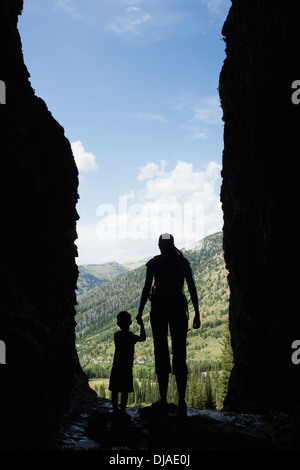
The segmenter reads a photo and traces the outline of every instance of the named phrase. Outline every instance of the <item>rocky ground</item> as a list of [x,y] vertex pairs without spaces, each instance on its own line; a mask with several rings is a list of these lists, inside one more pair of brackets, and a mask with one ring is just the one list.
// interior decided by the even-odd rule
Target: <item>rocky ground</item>
[[162,415],[150,407],[137,406],[128,409],[129,420],[120,420],[113,417],[111,404],[109,400],[97,399],[92,403],[82,404],[69,409],[64,418],[50,448],[56,450],[107,451],[156,452],[183,453],[207,450],[249,450],[253,449],[272,450],[290,450],[299,449],[300,436],[299,425],[295,423],[287,415],[279,415],[271,419],[259,415],[249,414],[239,414],[226,412],[188,408],[186,417],[180,417],[176,415],[176,408],[175,404],[169,404],[168,415]]

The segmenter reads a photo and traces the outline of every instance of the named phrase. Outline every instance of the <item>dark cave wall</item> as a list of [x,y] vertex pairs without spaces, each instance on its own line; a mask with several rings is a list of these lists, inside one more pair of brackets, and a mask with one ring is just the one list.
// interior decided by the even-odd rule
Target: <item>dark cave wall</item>
[[230,326],[235,365],[232,372],[225,404],[226,410],[263,412],[270,414],[280,411],[299,415],[300,366],[292,363],[292,342],[300,337],[298,297],[299,240],[298,231],[299,173],[295,170],[299,159],[300,133],[300,107],[292,103],[292,82],[300,78],[299,30],[300,18],[300,3],[296,2],[251,0],[233,2],[222,32],[226,43],[226,58],[221,72],[219,85],[224,124],[224,141],[221,198],[224,216],[223,228],[225,261],[229,271],[230,301]]
[[22,48],[17,27],[18,14],[22,11],[22,1],[0,0],[0,42],[1,46],[0,79],[5,82],[7,95],[6,104],[0,106],[1,180],[0,189],[1,193],[0,322],[0,339],[6,344],[6,364],[0,367],[0,448],[41,446],[55,428],[73,390],[82,383],[86,384],[85,377],[80,368],[75,347],[75,293],[78,271],[75,260],[77,252],[75,243],[76,235],[78,174],[69,142],[64,134],[64,129],[57,123],[42,100],[35,96],[29,81],[29,75],[23,61]]

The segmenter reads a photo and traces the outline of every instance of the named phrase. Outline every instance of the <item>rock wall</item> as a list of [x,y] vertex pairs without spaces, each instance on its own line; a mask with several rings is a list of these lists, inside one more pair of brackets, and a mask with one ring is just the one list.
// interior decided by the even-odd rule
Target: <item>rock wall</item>
[[0,287],[0,339],[6,346],[6,364],[0,367],[0,448],[26,448],[42,446],[58,423],[72,392],[81,384],[83,396],[87,387],[87,381],[79,365],[75,347],[75,293],[78,271],[75,261],[76,253],[76,221],[78,217],[76,210],[78,179],[78,174],[69,142],[64,135],[64,130],[55,120],[42,100],[35,96],[30,84],[28,72],[23,61],[21,42],[17,28],[17,20],[23,6],[22,0],[0,0],[0,45],[1,49],[0,78],[6,85],[6,104],[0,106],[1,175]]
[[224,244],[225,260],[229,271],[230,299],[230,326],[235,365],[231,375],[225,409],[239,411],[262,412],[270,414],[281,411],[295,415],[299,413],[300,366],[292,362],[292,342],[300,338],[298,297],[299,238],[298,233],[299,176],[296,166],[299,160],[300,106],[292,102],[292,83],[300,77],[300,58],[298,50],[300,15],[300,4],[296,1],[272,1],[252,0],[248,1],[232,1],[232,6],[222,30],[226,44],[226,56],[220,77],[220,94],[223,111],[224,129],[224,142],[221,198],[224,215]]

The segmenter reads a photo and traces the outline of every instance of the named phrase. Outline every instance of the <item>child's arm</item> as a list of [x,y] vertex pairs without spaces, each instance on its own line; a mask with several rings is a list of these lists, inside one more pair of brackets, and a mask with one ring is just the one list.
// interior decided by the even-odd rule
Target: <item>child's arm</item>
[[144,325],[142,318],[140,320],[140,334],[141,335],[137,336],[137,341],[142,342],[146,340],[146,335]]

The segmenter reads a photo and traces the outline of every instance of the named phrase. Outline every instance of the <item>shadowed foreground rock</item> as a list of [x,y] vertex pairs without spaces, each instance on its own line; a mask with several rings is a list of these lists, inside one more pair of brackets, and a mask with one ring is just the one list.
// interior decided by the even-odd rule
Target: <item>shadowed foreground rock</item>
[[192,452],[204,450],[231,450],[246,449],[281,450],[299,449],[300,439],[300,428],[289,416],[282,414],[269,419],[261,415],[251,414],[241,414],[189,408],[187,417],[183,418],[176,416],[176,406],[170,403],[168,416],[162,416],[150,407],[135,407],[126,409],[132,420],[118,420],[113,417],[110,400],[96,399],[93,405],[80,409],[75,408],[66,416],[56,437],[52,444],[53,449],[65,450],[122,451],[167,453]]

